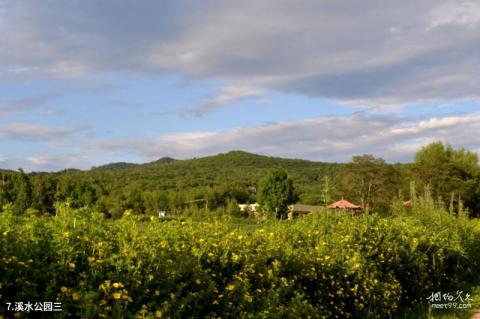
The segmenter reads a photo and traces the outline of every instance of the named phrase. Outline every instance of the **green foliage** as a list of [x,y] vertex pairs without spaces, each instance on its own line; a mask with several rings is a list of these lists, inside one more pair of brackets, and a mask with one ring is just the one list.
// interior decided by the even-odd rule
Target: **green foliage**
[[[477,155],[462,149],[456,150],[441,143],[435,143],[419,151],[415,163],[392,165],[370,155],[357,156],[348,164],[326,163],[268,157],[236,151],[209,157],[189,160],[175,160],[164,158],[154,162],[138,165],[123,163],[116,163],[86,171],[68,170],[56,173],[25,173],[0,170],[0,206],[10,203],[14,204],[16,213],[20,213],[29,207],[36,209],[42,214],[54,214],[54,201],[69,201],[72,207],[92,207],[110,217],[120,217],[126,209],[132,209],[137,214],[151,215],[160,210],[165,210],[188,214],[205,213],[206,209],[219,213],[225,212],[229,202],[252,203],[258,200],[256,191],[262,178],[273,168],[283,169],[294,182],[300,204],[325,205],[344,197],[354,203],[364,205],[366,210],[386,214],[393,199],[401,192],[407,196],[409,183],[413,180],[421,187],[429,184],[436,201],[440,196],[446,207],[451,206],[456,212],[461,202],[472,217],[480,215],[480,179]],[[190,203],[199,199],[206,199],[208,206],[204,202]]]
[[32,191],[32,187],[30,179],[28,175],[24,173],[24,171],[20,169],[20,173],[16,175],[14,180],[13,187],[14,188],[13,207],[15,213],[20,214],[26,211],[31,205]]
[[[63,311],[58,317],[101,318],[165,317],[170,318],[307,318],[388,318],[405,306],[422,304],[431,292],[453,290],[461,283],[478,281],[480,230],[478,222],[453,216],[446,211],[435,206],[427,195],[418,196],[413,211],[386,219],[374,214],[352,218],[346,215],[323,212],[293,221],[239,222],[235,219],[193,219],[164,221],[157,218],[147,219],[134,215],[116,220],[107,219],[89,209],[72,209],[68,204],[56,203],[56,216],[40,218],[0,213],[0,294],[3,300],[37,300],[40,295],[42,299],[62,302]],[[12,316],[2,306],[0,314],[7,318]]]
[[280,169],[272,169],[267,174],[259,183],[258,201],[263,212],[269,215],[273,215],[274,218],[286,217],[288,206],[293,203],[298,199],[294,189],[293,182],[285,171]]
[[479,186],[480,168],[477,154],[463,149],[454,149],[451,145],[440,142],[435,142],[424,147],[416,154],[414,166],[415,177],[420,185],[428,184],[431,188],[434,196],[439,197],[446,201],[453,197],[456,210],[462,198],[472,210],[475,215],[479,215],[480,201],[478,196],[479,190]]
[[340,172],[337,182],[341,195],[361,205],[367,213],[372,210],[378,212],[386,212],[392,200],[395,196],[397,191],[396,185],[398,180],[398,175],[393,166],[389,165],[381,158],[376,158],[371,155],[363,155],[361,156],[354,156],[351,162],[344,166]]
[[[340,164],[333,164],[275,158],[256,155],[238,151],[234,151],[225,154],[197,159],[177,161],[169,158],[164,158],[154,162],[140,165],[124,163],[116,163],[92,169],[88,171],[67,170],[56,173],[35,173],[27,174],[31,182],[32,193],[30,206],[43,213],[54,214],[54,201],[69,201],[72,207],[90,206],[110,217],[120,217],[126,209],[133,209],[136,213],[153,214],[160,210],[182,212],[205,209],[204,203],[193,205],[187,203],[197,199],[208,198],[208,209],[219,211],[225,211],[229,202],[233,200],[239,203],[254,203],[256,199],[256,189],[261,178],[273,167],[285,169],[296,183],[297,188],[307,201],[304,203],[316,203],[320,197],[320,187],[324,176],[328,176],[332,181]],[[15,201],[17,190],[16,183],[19,173],[8,171],[0,171],[0,205]]]

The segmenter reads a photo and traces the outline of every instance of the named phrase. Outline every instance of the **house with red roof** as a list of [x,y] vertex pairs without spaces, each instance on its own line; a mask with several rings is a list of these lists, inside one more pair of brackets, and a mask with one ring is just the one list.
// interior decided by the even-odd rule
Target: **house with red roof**
[[327,207],[330,210],[341,210],[350,212],[353,215],[351,216],[356,215],[362,212],[363,208],[359,205],[354,204],[342,198],[342,199],[331,204]]

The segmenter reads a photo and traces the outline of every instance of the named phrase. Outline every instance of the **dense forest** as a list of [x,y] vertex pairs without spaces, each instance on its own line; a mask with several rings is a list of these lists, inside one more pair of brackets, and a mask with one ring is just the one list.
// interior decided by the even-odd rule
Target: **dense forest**
[[343,197],[361,205],[368,210],[388,214],[392,201],[410,199],[412,182],[419,191],[428,186],[434,198],[455,212],[459,206],[466,207],[472,216],[480,216],[480,171],[477,154],[465,149],[455,149],[438,141],[422,148],[416,155],[414,163],[400,164],[390,164],[371,155],[354,156],[349,163],[329,163],[261,156],[241,151],[233,151],[215,156],[185,160],[165,158],[146,164],[114,163],[84,171],[73,169],[49,173],[0,170],[0,208],[8,204],[15,213],[54,214],[56,203],[63,202],[74,208],[89,207],[112,217],[121,216],[127,209],[137,214],[152,214],[160,210],[165,210],[193,214],[201,212],[238,213],[237,203],[251,203],[257,201],[257,186],[271,168],[283,169],[293,181],[297,198],[301,204],[325,205],[336,199]]

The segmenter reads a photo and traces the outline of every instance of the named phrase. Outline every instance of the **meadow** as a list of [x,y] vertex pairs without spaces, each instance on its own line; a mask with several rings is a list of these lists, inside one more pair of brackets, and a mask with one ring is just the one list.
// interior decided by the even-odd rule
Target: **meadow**
[[[63,311],[55,313],[56,317],[105,318],[387,318],[421,317],[451,315],[456,318],[455,312],[429,309],[427,298],[434,292],[454,292],[460,288],[467,292],[479,284],[480,250],[480,223],[459,214],[452,214],[426,197],[418,197],[410,210],[398,205],[390,217],[371,213],[352,218],[346,214],[322,211],[294,221],[236,219],[228,216],[164,220],[153,216],[128,216],[115,220],[86,208],[74,209],[65,204],[56,204],[56,216],[15,215],[7,204],[0,215],[0,318],[11,318],[15,314],[6,310],[5,303],[19,301],[61,301]],[[469,316],[471,309],[459,311],[460,316]],[[16,317],[28,317],[26,313],[16,313]]]

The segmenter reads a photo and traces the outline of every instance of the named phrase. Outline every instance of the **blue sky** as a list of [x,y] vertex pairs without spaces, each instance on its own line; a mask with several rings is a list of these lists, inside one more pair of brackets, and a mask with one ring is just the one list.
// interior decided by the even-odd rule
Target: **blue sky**
[[269,0],[255,1],[171,1],[51,1],[47,2],[0,0],[0,164],[2,168],[51,171],[70,167],[83,168],[119,161],[146,162],[165,156],[182,159],[210,155],[237,149],[266,155],[326,161],[348,161],[352,155],[370,153],[393,162],[409,162],[420,147],[432,141],[439,140],[480,151],[480,25],[480,3],[465,1],[423,1],[392,3],[373,1],[344,1],[326,2]]

